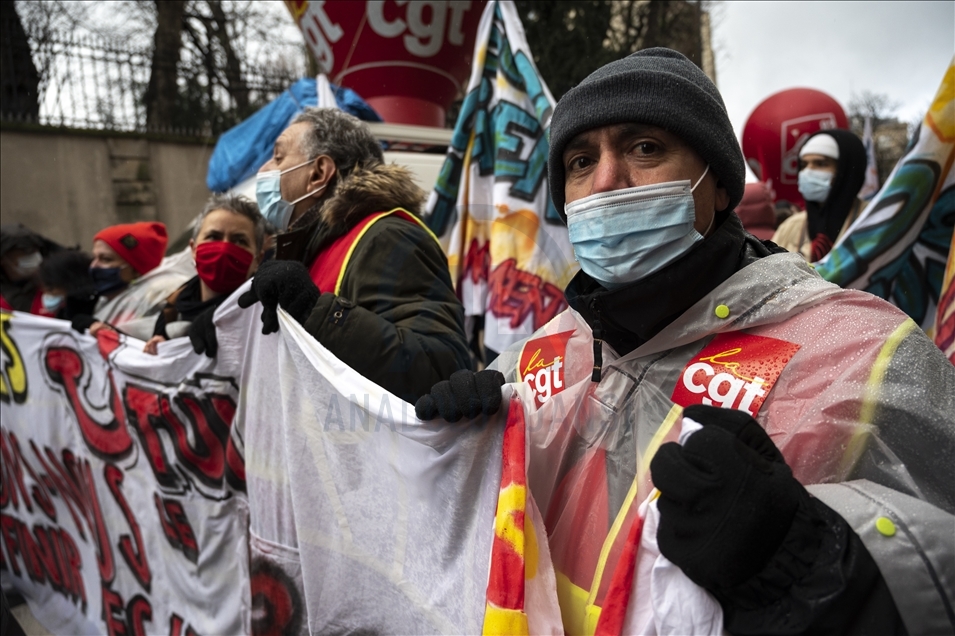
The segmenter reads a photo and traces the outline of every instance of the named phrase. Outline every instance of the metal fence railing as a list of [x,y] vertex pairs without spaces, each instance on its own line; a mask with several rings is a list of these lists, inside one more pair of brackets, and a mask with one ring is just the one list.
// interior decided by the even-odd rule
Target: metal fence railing
[[[33,74],[33,82],[38,108],[22,108],[23,95],[15,102],[21,105],[16,111],[5,108],[0,116],[5,121],[26,121],[43,125],[108,131],[169,133],[185,136],[214,136],[243,119],[279,94],[298,78],[297,73],[279,69],[244,69],[243,78],[248,97],[244,108],[240,109],[224,84],[221,74],[214,68],[197,74],[196,67],[183,64],[177,69],[179,93],[175,120],[162,126],[147,126],[147,111],[145,97],[151,74],[152,48],[108,41],[93,35],[61,34],[49,37],[27,34],[32,65],[9,65],[12,73]],[[6,92],[31,85],[30,78],[7,77],[4,82]]]

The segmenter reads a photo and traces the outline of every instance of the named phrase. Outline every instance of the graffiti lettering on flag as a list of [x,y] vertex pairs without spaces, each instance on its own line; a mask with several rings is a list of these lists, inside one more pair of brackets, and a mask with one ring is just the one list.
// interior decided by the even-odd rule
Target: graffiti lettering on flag
[[938,304],[936,323],[935,343],[952,363],[955,364],[955,249],[950,248],[941,295]]
[[921,240],[925,247],[939,255],[947,255],[955,213],[955,187],[949,187],[938,195],[926,218],[921,218],[921,213],[931,202],[940,178],[941,168],[936,161],[922,159],[909,161],[899,166],[879,195],[869,217],[884,217],[884,221],[855,231],[846,248],[833,255],[823,271],[825,276],[834,282],[845,285],[868,274],[868,286],[864,289],[878,296],[890,300],[920,324],[925,321],[928,310],[937,300],[935,291],[941,288],[944,259],[928,259],[914,250],[908,250],[874,271],[868,271],[872,264],[860,255],[875,255],[888,251],[895,241],[901,240],[922,225]]
[[[553,303],[554,310],[562,307],[560,291],[578,270],[559,214],[548,196],[546,166],[549,147],[548,129],[555,102],[535,67],[517,11],[512,3],[487,3],[475,44],[474,69],[439,178],[429,199],[425,219],[447,253],[454,283],[465,288],[459,291],[467,316],[484,316],[484,345],[499,352],[526,336],[547,320],[554,290],[561,300]],[[495,273],[481,268],[483,255],[474,249],[488,250]],[[508,222],[513,213],[528,217],[520,226]],[[534,322],[517,319],[534,315]],[[518,292],[511,285],[520,285],[525,291]]]
[[181,503],[175,499],[163,498],[155,493],[154,501],[162,528],[168,542],[175,549],[183,553],[188,560],[195,564],[198,560],[199,548],[195,534]]
[[[231,483],[242,485],[235,472],[242,471],[233,458],[231,467],[226,460],[229,428],[235,409],[234,401],[228,396],[210,392],[197,396],[182,392],[173,394],[128,383],[120,397],[110,373],[109,378],[110,421],[101,424],[98,420],[90,399],[79,386],[84,374],[83,358],[76,350],[66,347],[50,347],[44,356],[50,379],[62,388],[76,417],[81,432],[90,450],[103,459],[119,460],[129,454],[133,444],[126,424],[128,412],[130,426],[136,431],[148,461],[161,487],[171,492],[184,492],[185,486],[182,471],[176,471],[167,456],[158,434],[159,429],[166,430],[175,442],[174,449],[179,465],[185,467],[190,475],[210,489],[221,489],[228,472]],[[172,408],[173,402],[186,417],[180,418]]]
[[464,260],[462,271],[462,279],[470,277],[472,283],[476,284],[480,281],[487,281],[490,267],[490,261],[489,242],[479,243],[478,238],[472,239]]
[[[75,540],[65,528],[33,526],[33,535],[26,530],[27,525],[17,517],[8,515],[18,513],[22,505],[26,512],[32,512],[34,502],[53,523],[58,522],[52,498],[61,499],[69,511],[82,542],[87,542],[87,530],[95,546],[98,570],[104,592],[108,590],[116,575],[113,547],[90,462],[76,458],[70,450],[62,449],[59,459],[53,449],[45,447],[42,455],[35,442],[29,441],[35,463],[23,454],[17,434],[3,429],[0,434],[3,462],[0,507],[8,512],[3,515],[4,561],[15,575],[20,575],[19,559],[33,583],[49,585],[75,602],[82,601],[81,610],[86,613],[87,600],[82,576],[78,574],[82,569],[82,560]],[[118,544],[121,554],[142,587],[148,594],[152,577],[146,556],[139,523],[131,511],[122,490],[123,471],[113,464],[107,463],[104,468],[104,481],[126,520],[130,532],[120,535]],[[33,484],[29,495],[24,483],[24,472],[29,476]],[[40,539],[42,535],[58,537],[56,541]]]
[[518,327],[531,315],[534,330],[540,328],[565,308],[566,304],[563,294],[559,288],[536,275],[516,268],[516,259],[510,258],[498,265],[491,273],[488,281],[490,297],[488,310],[496,317],[509,318],[512,329]]
[[48,582],[52,589],[72,602],[77,603],[85,610],[87,603],[86,593],[80,571],[81,562],[77,546],[70,534],[58,527],[39,524],[30,527],[15,517],[0,513],[0,529],[5,549],[0,551],[0,567],[5,570],[9,568],[19,577],[20,571],[19,562],[22,561],[30,580],[40,584]]
[[9,321],[12,315],[3,311],[0,315],[0,349],[3,353],[4,359],[0,372],[0,401],[9,404],[11,400],[15,403],[23,403],[27,397],[27,380],[22,358],[19,351],[14,342],[8,335]]
[[495,124],[495,138],[497,142],[497,149],[494,166],[495,180],[499,182],[510,182],[509,196],[532,203],[545,177],[548,149],[548,145],[539,122],[532,114],[508,102],[501,102],[495,108],[491,118]]
[[895,304],[927,331],[934,325],[955,224],[955,123],[955,62],[954,58],[946,72],[940,87],[907,153],[899,162],[880,190],[826,257],[817,264],[816,270],[822,277],[843,287],[868,291]]
[[[17,314],[3,314],[2,326],[5,400],[0,431],[0,553],[5,587],[10,584],[32,604],[40,603],[33,614],[51,619],[50,631],[67,633],[152,634],[169,619],[170,633],[232,632],[240,628],[240,616],[209,617],[196,605],[205,591],[214,590],[217,600],[237,609],[240,588],[217,573],[181,575],[175,569],[195,570],[205,550],[214,554],[240,537],[237,521],[221,520],[214,532],[195,524],[196,517],[218,520],[244,486],[244,465],[230,435],[238,391],[236,381],[207,372],[167,373],[177,381],[162,381],[162,366],[133,376],[122,366],[140,355],[142,344],[127,346],[125,337],[112,332],[94,342],[76,335],[66,323]],[[69,600],[46,612],[51,593]],[[239,572],[239,567],[226,563],[225,570]]]
[[187,626],[184,635],[183,633],[184,619],[177,614],[173,613],[170,617],[170,623],[169,636],[198,636],[191,626]]
[[73,347],[53,347],[46,350],[44,357],[50,380],[61,387],[72,408],[84,440],[91,451],[102,459],[121,459],[131,451],[132,441],[126,426],[125,413],[120,397],[115,388],[111,375],[108,376],[109,398],[107,402],[111,408],[107,413],[111,419],[103,423],[98,422],[92,408],[86,408],[81,382],[84,376],[85,365],[81,356]]
[[252,602],[252,635],[295,634],[300,633],[303,619],[304,608],[300,593],[294,580],[278,566],[262,558],[258,558],[253,561],[250,578]]
[[533,578],[536,573],[537,549],[534,529],[527,512],[526,438],[524,414],[519,398],[510,401],[503,440],[501,480],[494,529],[483,634],[529,634],[528,621],[525,611],[525,578]]

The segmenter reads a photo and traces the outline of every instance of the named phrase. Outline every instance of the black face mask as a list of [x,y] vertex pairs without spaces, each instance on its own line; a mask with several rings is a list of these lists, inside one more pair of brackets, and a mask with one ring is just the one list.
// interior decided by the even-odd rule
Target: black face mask
[[93,283],[95,291],[101,295],[110,293],[121,290],[128,286],[128,283],[122,280],[121,273],[121,267],[98,268],[91,267],[89,270]]

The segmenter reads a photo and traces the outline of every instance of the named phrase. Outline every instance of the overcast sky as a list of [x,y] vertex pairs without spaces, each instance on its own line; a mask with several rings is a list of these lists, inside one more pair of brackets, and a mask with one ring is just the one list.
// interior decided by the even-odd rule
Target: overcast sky
[[857,2],[762,2],[729,0],[721,3],[715,9],[713,38],[716,51],[717,82],[738,137],[749,115],[763,99],[781,90],[796,87],[814,88],[828,93],[846,108],[852,96],[866,90],[886,94],[901,104],[897,114],[906,123],[922,115],[930,103],[955,52],[955,1]]

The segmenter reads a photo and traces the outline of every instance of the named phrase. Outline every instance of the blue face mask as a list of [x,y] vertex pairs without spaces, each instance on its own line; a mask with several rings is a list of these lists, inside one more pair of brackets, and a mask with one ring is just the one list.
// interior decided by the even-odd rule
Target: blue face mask
[[696,218],[692,193],[708,172],[708,167],[693,187],[689,181],[678,181],[642,186],[595,194],[565,205],[569,237],[582,270],[610,290],[649,276],[682,256],[704,237],[693,228]]
[[128,286],[127,282],[122,280],[121,273],[122,267],[111,267],[107,268],[91,267],[89,271],[96,292],[101,295],[120,290]]
[[63,295],[44,293],[41,296],[41,300],[44,310],[51,314],[56,312],[60,307],[64,300]]
[[311,164],[314,160],[309,160],[283,171],[275,170],[258,173],[256,183],[256,198],[260,211],[267,221],[273,225],[281,232],[287,230],[294,205],[308,197],[313,195],[324,189],[324,185],[317,189],[308,193],[292,202],[288,202],[283,199],[281,193],[281,176],[304,166]]
[[809,201],[822,203],[826,200],[830,192],[833,174],[829,172],[805,168],[798,173],[798,190],[805,200]]

